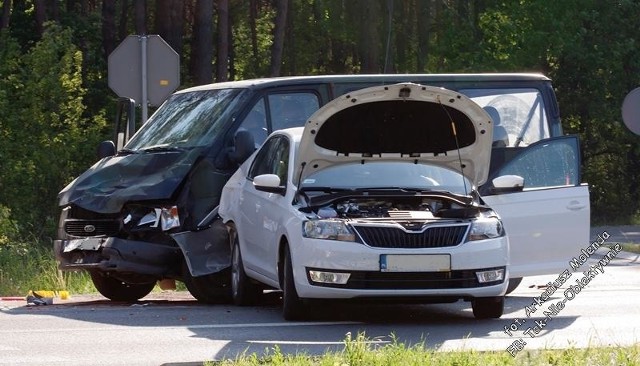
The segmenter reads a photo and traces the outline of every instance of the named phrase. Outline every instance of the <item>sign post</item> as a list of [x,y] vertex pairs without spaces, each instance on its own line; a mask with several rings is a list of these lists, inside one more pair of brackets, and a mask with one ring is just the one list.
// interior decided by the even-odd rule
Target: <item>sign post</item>
[[134,99],[142,108],[142,123],[146,122],[148,105],[159,106],[180,84],[180,74],[179,55],[158,35],[131,35],[125,38],[122,42],[108,57],[108,86],[120,97],[126,97]]

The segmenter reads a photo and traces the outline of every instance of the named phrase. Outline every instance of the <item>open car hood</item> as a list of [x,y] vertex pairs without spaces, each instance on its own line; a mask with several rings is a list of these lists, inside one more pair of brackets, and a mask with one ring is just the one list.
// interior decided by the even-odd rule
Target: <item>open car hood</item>
[[296,159],[295,184],[318,171],[339,164],[374,161],[402,161],[433,164],[449,168],[462,173],[478,187],[486,181],[489,169],[493,130],[492,119],[480,106],[464,95],[450,90],[411,83],[401,83],[363,89],[344,95],[330,102],[314,113],[305,124]]

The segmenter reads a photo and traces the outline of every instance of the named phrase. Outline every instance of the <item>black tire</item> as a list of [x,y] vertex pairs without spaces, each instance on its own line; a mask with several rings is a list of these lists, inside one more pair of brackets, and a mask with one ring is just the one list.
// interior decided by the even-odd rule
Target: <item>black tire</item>
[[504,309],[504,296],[497,297],[488,297],[476,298],[472,300],[472,307],[473,313],[476,319],[482,319],[499,318],[502,316]]
[[191,275],[186,262],[183,266],[183,282],[192,296],[200,302],[211,304],[229,303],[231,297],[230,274],[231,274],[230,267],[219,272],[207,275],[195,277]]
[[146,296],[152,291],[156,284],[156,282],[137,284],[126,283],[122,281],[110,276],[106,273],[98,271],[91,271],[90,274],[92,281],[98,292],[107,298],[113,301],[134,302]]
[[292,264],[289,248],[285,245],[284,252],[284,260],[283,283],[282,289],[283,291],[283,316],[285,320],[302,320],[304,317],[304,304],[302,299],[298,295],[295,286]]
[[231,291],[232,299],[235,305],[244,306],[255,304],[262,293],[262,288],[255,284],[246,274],[244,270],[242,257],[237,235],[232,235],[233,244],[232,251],[231,278]]
[[510,278],[506,292],[506,294],[510,294],[512,292],[519,286],[523,279],[522,277],[518,278]]

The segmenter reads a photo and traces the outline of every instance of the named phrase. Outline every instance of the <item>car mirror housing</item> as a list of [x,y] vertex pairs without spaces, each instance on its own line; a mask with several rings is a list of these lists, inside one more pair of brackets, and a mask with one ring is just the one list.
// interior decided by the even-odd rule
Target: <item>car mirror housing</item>
[[262,174],[254,177],[253,182],[255,189],[266,192],[279,194],[284,195],[286,191],[286,187],[281,184],[279,175],[274,174]]
[[492,190],[493,193],[518,192],[523,190],[524,184],[524,178],[520,176],[516,175],[504,175],[495,178],[491,181],[494,187]]

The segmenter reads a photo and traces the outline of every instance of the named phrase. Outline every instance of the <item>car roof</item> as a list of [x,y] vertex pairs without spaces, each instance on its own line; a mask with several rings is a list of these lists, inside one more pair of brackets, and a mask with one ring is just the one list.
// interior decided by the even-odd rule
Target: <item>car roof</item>
[[425,83],[432,82],[436,83],[447,82],[495,82],[550,81],[549,77],[536,73],[467,73],[463,74],[374,74],[338,75],[293,76],[249,79],[216,83],[197,86],[178,91],[177,93],[230,88],[253,88],[257,89],[269,87],[302,85],[306,84],[321,83],[345,83],[358,82],[383,83],[416,82]]

